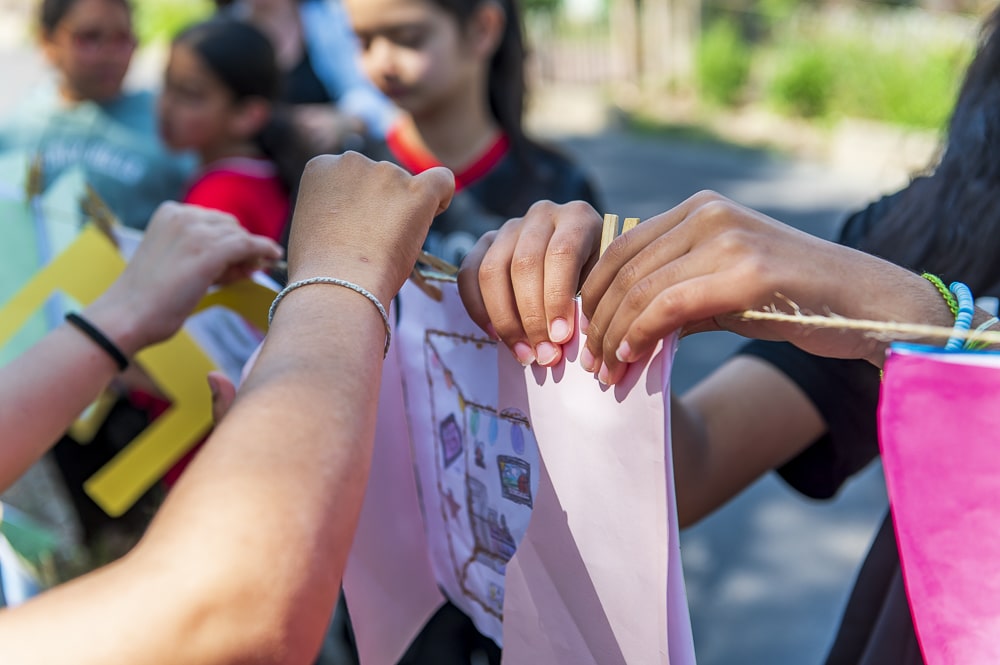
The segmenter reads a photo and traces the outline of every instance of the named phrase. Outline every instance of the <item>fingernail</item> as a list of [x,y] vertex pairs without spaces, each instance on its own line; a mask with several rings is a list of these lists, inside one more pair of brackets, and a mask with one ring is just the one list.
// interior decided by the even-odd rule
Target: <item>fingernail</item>
[[589,321],[588,317],[581,312],[580,317],[580,326],[582,334],[586,334],[589,328]]
[[599,382],[603,385],[609,385],[609,371],[607,365],[602,363],[602,365],[598,374],[598,378]]
[[550,338],[553,342],[560,343],[567,341],[571,334],[571,329],[566,319],[562,318],[555,318],[550,325]]
[[631,349],[629,344],[627,341],[623,340],[616,351],[616,357],[619,361],[624,363],[631,362]]
[[548,342],[540,342],[535,349],[535,355],[539,364],[545,366],[546,366],[554,362],[558,354],[558,350],[556,346]]
[[486,327],[486,332],[489,338],[495,341],[499,341],[499,337],[497,334],[495,329],[492,324],[488,323]]
[[517,359],[523,366],[527,366],[535,361],[535,356],[531,346],[524,342],[517,342],[513,347],[513,352]]
[[588,348],[584,346],[580,352],[580,364],[585,371],[592,373],[595,371],[595,358]]
[[219,392],[219,388],[216,379],[210,375],[206,378],[210,389],[211,396],[213,401],[218,397]]

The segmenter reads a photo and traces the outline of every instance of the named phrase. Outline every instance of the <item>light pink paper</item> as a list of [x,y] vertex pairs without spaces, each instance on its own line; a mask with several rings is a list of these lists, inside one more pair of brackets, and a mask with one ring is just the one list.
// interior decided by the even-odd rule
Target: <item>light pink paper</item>
[[[517,665],[693,663],[693,647],[680,566],[668,444],[665,439],[664,384],[673,349],[658,356],[648,375],[636,367],[631,378],[641,381],[626,400],[621,388],[605,392],[576,366],[565,364],[552,375],[537,367],[541,396],[535,378],[468,319],[453,283],[434,283],[444,294],[438,303],[410,283],[400,293],[400,318],[393,345],[400,366],[385,369],[373,472],[345,580],[348,605],[358,636],[362,665],[394,664],[440,602],[437,586],[473,620],[479,630],[504,646],[504,662]],[[544,431],[552,459],[546,472],[541,463],[537,438]],[[524,551],[513,552],[531,528],[537,533]],[[403,382],[401,396],[389,390]],[[559,504],[573,508],[564,516]]]
[[676,339],[670,337],[667,348],[657,353],[647,368],[634,364],[622,384],[605,390],[576,363],[579,339],[565,349],[567,361],[550,370],[535,366],[526,371],[500,357],[501,394],[520,392],[534,425],[542,462],[541,481],[529,529],[507,569],[503,661],[506,665],[563,665],[687,664],[696,662],[680,562],[669,440],[666,433],[667,381]]
[[995,354],[949,354],[904,347],[892,351],[885,366],[879,414],[880,442],[888,492],[897,535],[904,580],[921,649],[928,665],[992,665],[1000,662],[1000,466],[1000,358]]
[[429,551],[415,481],[406,422],[401,378],[396,353],[392,351],[386,359],[383,369],[371,472],[363,506],[343,580],[345,598],[349,608],[359,655],[364,665],[395,665],[423,626],[445,600],[437,585],[428,555]]

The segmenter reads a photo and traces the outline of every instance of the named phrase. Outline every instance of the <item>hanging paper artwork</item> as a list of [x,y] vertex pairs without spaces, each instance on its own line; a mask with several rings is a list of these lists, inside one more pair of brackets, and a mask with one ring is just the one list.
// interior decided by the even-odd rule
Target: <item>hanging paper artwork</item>
[[995,445],[1000,418],[1000,353],[946,353],[936,348],[894,345],[887,359],[880,397],[879,428],[883,464],[908,599],[924,660],[930,665],[982,665],[1000,663],[1000,576],[996,571],[1000,553],[1000,537],[996,537],[1000,516],[1000,456]]
[[[573,361],[552,369],[524,368],[469,320],[453,282],[432,280],[441,293],[440,302],[409,282],[400,293],[393,348],[384,369],[372,469],[358,530],[345,575],[344,588],[363,665],[395,664],[416,634],[447,597],[474,621],[478,629],[504,647],[505,664],[694,663],[694,656],[680,565],[664,398],[673,342],[646,367],[634,366],[624,387],[604,390]],[[575,359],[575,344],[567,352]]]

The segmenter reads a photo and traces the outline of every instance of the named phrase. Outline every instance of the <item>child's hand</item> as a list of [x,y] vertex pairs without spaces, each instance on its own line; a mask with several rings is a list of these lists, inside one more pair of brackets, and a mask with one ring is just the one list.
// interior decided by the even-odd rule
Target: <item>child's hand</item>
[[582,288],[583,312],[589,319],[586,347],[581,352],[580,363],[606,383],[615,383],[623,376],[626,364],[644,357],[659,340],[676,329],[688,333],[724,329],[750,337],[790,341],[808,352],[831,357],[866,358],[879,364],[885,346],[863,335],[839,330],[810,329],[797,324],[740,320],[730,314],[772,305],[787,312],[793,303],[806,313],[833,313],[852,318],[948,323],[946,307],[931,285],[917,275],[864,253],[811,236],[711,192],[702,192],[617,238],[593,268]]
[[353,282],[369,290],[387,305],[410,274],[434,216],[444,210],[450,202],[454,189],[453,175],[445,168],[434,168],[412,177],[398,166],[384,162],[376,163],[357,153],[349,152],[338,156],[325,155],[311,159],[302,178],[289,241],[289,282],[319,276],[335,277]]
[[507,345],[523,365],[535,361],[546,366],[556,364],[562,357],[561,345],[573,336],[575,326],[574,297],[581,279],[596,258],[599,248],[602,217],[589,205],[580,201],[562,205],[544,201],[533,205],[524,218],[510,220],[498,231],[484,235],[464,260],[458,276],[459,291],[471,318],[491,336],[497,337]]
[[150,344],[164,340],[176,332],[211,285],[245,277],[281,256],[281,247],[270,239],[250,234],[231,215],[198,207],[169,202],[161,205],[151,219],[142,241],[121,277],[87,311],[118,344],[128,356]]

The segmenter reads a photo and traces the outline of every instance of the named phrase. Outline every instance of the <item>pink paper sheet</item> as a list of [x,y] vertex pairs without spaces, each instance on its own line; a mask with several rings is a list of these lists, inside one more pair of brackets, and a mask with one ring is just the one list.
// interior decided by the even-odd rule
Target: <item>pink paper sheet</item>
[[524,391],[525,410],[532,415],[542,462],[541,481],[529,528],[507,569],[503,661],[507,665],[562,665],[689,664],[695,661],[680,559],[669,438],[665,431],[669,371],[676,340],[670,337],[666,348],[657,353],[647,368],[634,364],[622,384],[605,390],[576,363],[579,339],[566,348],[566,361],[550,371],[535,365],[527,371],[501,363],[501,391]]
[[1000,357],[995,354],[949,354],[906,347],[894,348],[886,362],[879,414],[879,429],[886,480],[897,536],[905,584],[921,648],[927,665],[983,665],[1000,663],[1000,474],[1000,451],[997,446],[1000,423]]
[[417,633],[445,600],[437,585],[428,555],[429,551],[417,491],[406,423],[400,369],[395,353],[390,353],[384,363],[371,471],[359,522],[343,579],[345,598],[349,606],[358,650],[365,665],[395,665]]

